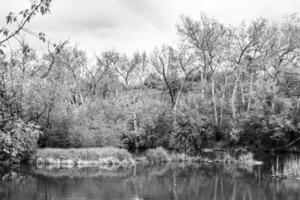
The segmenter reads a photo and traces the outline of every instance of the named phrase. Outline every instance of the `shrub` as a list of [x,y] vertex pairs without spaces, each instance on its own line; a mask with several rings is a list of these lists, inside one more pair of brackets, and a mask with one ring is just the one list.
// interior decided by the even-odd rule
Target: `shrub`
[[239,145],[249,146],[254,148],[267,149],[274,147],[283,146],[292,140],[296,139],[297,133],[297,128],[292,122],[286,115],[274,115],[270,115],[250,116],[243,119],[240,124],[240,132]]
[[144,145],[145,143],[145,148],[151,148],[159,146],[166,148],[170,148],[170,143],[171,137],[173,130],[173,112],[167,109],[162,111],[156,119],[150,124],[146,124],[144,128],[144,132],[141,136],[141,140]]
[[1,155],[0,159],[3,161],[7,161],[11,163],[27,162],[31,159],[35,152],[37,147],[37,142],[39,137],[41,133],[38,128],[38,127],[33,124],[29,123],[25,123],[21,120],[17,120],[10,123],[6,125],[2,131],[0,131],[0,155]]
[[165,149],[161,147],[158,147],[154,149],[150,149],[146,152],[146,156],[149,161],[155,163],[159,163],[172,161],[171,160],[169,153]]
[[216,128],[212,122],[205,116],[201,115],[197,113],[193,115],[183,115],[177,117],[177,124],[171,139],[171,145],[173,149],[190,154],[194,154],[200,151],[200,149],[205,148],[211,146],[212,141],[215,139]]

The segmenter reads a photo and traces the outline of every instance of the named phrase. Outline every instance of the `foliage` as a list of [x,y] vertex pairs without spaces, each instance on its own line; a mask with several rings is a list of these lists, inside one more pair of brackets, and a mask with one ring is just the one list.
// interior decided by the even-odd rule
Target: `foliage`
[[212,122],[207,117],[200,114],[192,115],[188,114],[187,116],[182,116],[177,118],[176,128],[172,136],[172,147],[180,151],[184,151],[186,153],[193,154],[199,152],[203,148],[211,147],[212,141],[215,141],[215,136],[216,130]]
[[265,115],[261,116],[250,116],[241,121],[241,126],[239,136],[239,144],[242,145],[249,146],[255,148],[263,149],[267,149],[278,146],[282,146],[293,140],[297,134],[297,128],[293,125],[292,121],[285,116],[279,115]]
[[168,110],[163,110],[154,121],[150,124],[146,124],[144,129],[145,133],[142,136],[141,140],[144,140],[145,147],[147,148],[151,148],[160,146],[166,148],[170,148],[170,140],[173,130],[173,117],[172,113]]
[[18,120],[6,125],[0,132],[0,153],[2,161],[8,161],[12,163],[29,162],[35,152],[37,148],[37,142],[39,137],[41,133],[36,125],[30,123],[26,123],[21,120]]

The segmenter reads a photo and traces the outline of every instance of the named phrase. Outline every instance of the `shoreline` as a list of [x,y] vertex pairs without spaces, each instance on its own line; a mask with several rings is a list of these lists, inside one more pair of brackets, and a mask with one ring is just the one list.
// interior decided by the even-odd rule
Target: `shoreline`
[[183,153],[170,153],[165,149],[160,147],[147,150],[145,156],[134,156],[130,153],[127,150],[113,147],[104,147],[102,148],[72,149],[56,149],[52,148],[42,149],[38,149],[35,157],[32,162],[37,166],[49,166],[61,168],[86,167],[98,167],[107,168],[111,170],[121,167],[131,167],[140,164],[174,163],[189,163],[193,164],[202,163],[221,163],[237,165],[246,165],[251,166],[264,164],[260,161],[253,160],[253,154],[250,152],[242,154],[237,159],[229,155],[229,154],[223,158],[213,159],[201,156],[189,156]]

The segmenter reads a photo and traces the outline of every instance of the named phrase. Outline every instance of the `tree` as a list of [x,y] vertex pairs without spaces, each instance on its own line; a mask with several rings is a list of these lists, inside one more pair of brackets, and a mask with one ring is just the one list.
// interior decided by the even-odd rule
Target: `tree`
[[[237,28],[233,30],[231,52],[229,55],[229,60],[235,76],[234,79],[234,84],[231,97],[231,101],[232,115],[233,119],[237,119],[237,97],[238,85],[240,82],[241,88],[243,105],[245,102],[243,87],[241,79],[241,74],[243,74],[247,68],[251,71],[250,83],[250,87],[249,92],[252,93],[253,75],[253,71],[254,66],[253,64],[256,60],[258,56],[261,49],[266,41],[265,42],[264,34],[266,31],[267,25],[267,21],[264,19],[259,19],[253,22],[249,27],[246,27],[245,24],[242,24]],[[247,104],[250,106],[250,103]],[[252,69],[250,69],[251,65]]]
[[[17,25],[15,30],[9,30],[8,28],[4,27],[0,29],[0,34],[4,35],[2,36],[4,37],[0,39],[0,47],[2,46],[8,41],[13,38],[23,30],[24,30],[26,25],[30,22],[33,17],[39,13],[42,15],[46,14],[50,12],[50,5],[52,0],[41,0],[37,1],[31,1],[31,8],[20,11],[18,14],[11,12],[6,17],[6,25],[15,24]],[[39,33],[39,36],[41,40],[45,41],[45,38],[43,33]],[[26,31],[28,31],[27,28]]]
[[227,46],[228,39],[227,36],[227,29],[213,18],[210,18],[203,14],[202,14],[199,21],[195,21],[189,18],[184,16],[181,19],[181,23],[177,27],[178,33],[187,44],[190,48],[194,49],[194,53],[199,58],[199,62],[203,69],[204,81],[202,77],[202,93],[204,93],[203,86],[207,79],[207,71],[210,70],[211,80],[211,88],[214,116],[215,123],[218,125],[219,123],[219,119],[217,107],[217,98],[215,88],[215,74],[217,69],[221,67],[224,63],[224,53]]

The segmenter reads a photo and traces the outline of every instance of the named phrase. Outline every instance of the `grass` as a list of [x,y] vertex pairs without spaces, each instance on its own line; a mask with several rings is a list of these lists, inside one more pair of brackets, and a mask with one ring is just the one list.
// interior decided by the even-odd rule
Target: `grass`
[[282,178],[289,178],[300,179],[300,159],[298,158],[291,157],[291,158],[287,159],[283,162],[283,166],[281,169],[279,166],[278,156],[277,159],[276,164],[272,166],[272,175],[273,177]]
[[284,162],[283,173],[283,177],[294,178],[300,178],[300,159],[296,158],[291,158],[289,159]]
[[36,154],[37,162],[49,164],[64,164],[64,163],[72,165],[80,164],[87,165],[92,164],[96,165],[102,162],[106,163],[127,162],[125,161],[133,162],[132,156],[127,150],[113,147],[104,147],[102,148],[95,148],[67,149],[52,148],[38,149]]
[[[174,152],[170,153],[165,149],[161,147],[157,147],[153,149],[149,149],[146,153],[146,156],[145,160],[149,161],[151,163],[163,163],[167,162],[182,163],[190,163],[205,162],[209,162],[209,160],[201,157],[192,157],[187,155],[183,153],[176,153]],[[139,159],[142,160],[144,160],[143,159]]]

